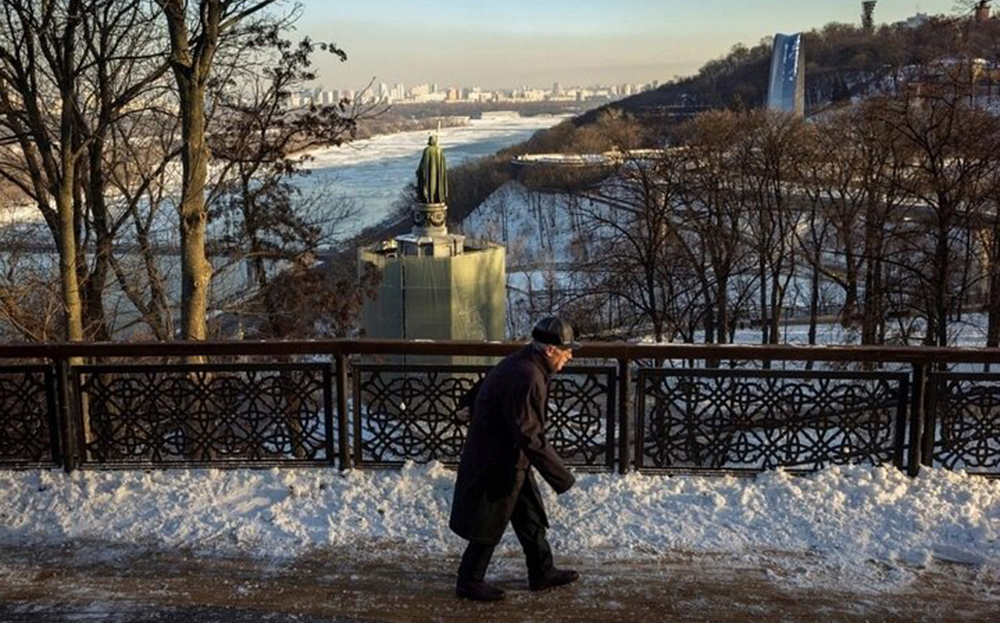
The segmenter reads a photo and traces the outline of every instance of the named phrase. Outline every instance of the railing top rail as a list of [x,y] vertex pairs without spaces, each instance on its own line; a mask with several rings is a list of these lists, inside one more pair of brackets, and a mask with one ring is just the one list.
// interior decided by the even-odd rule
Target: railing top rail
[[[521,347],[524,342],[471,342],[453,341],[333,339],[329,340],[262,341],[215,341],[51,343],[0,344],[0,359],[54,359],[100,357],[188,357],[201,356],[382,355],[503,356]],[[1000,348],[879,347],[873,346],[721,345],[685,344],[644,344],[587,342],[575,354],[577,358],[616,359],[662,359],[794,361],[847,361],[881,363],[1000,363]]]

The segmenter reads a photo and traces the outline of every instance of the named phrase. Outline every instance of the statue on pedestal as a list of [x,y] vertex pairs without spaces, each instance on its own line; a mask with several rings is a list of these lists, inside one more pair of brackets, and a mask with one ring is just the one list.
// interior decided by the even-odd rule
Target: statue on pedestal
[[424,149],[420,164],[416,171],[417,185],[417,198],[419,202],[426,204],[445,204],[447,200],[448,189],[445,157],[441,148],[437,143],[437,136],[431,136],[428,141],[428,146]]

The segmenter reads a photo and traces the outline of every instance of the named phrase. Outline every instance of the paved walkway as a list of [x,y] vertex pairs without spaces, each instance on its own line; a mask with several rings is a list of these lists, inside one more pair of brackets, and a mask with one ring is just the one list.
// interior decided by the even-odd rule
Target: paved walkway
[[583,574],[580,582],[541,594],[527,591],[521,561],[512,556],[498,560],[492,575],[509,594],[506,602],[490,605],[463,602],[452,597],[454,559],[434,559],[393,551],[368,553],[325,551],[294,561],[276,563],[237,558],[195,556],[189,553],[148,551],[96,543],[58,547],[0,547],[0,622],[74,621],[99,622],[164,621],[218,622],[313,621],[649,621],[817,621],[993,620],[1000,611],[1000,576],[983,568],[936,563],[901,588],[880,593],[861,587],[856,591],[797,587],[796,574],[814,574],[818,567],[805,557],[786,556],[773,568],[749,565],[723,557],[678,555],[643,564],[580,560],[574,564]]

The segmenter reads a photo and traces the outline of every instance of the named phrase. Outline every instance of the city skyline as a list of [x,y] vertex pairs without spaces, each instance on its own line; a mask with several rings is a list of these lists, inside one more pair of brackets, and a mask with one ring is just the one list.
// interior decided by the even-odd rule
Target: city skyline
[[381,81],[364,90],[327,88],[322,86],[298,90],[290,94],[288,105],[292,108],[313,104],[329,105],[344,100],[366,103],[382,102],[396,104],[455,103],[495,103],[504,102],[521,103],[546,101],[555,102],[586,102],[596,100],[609,101],[659,87],[659,82],[655,80],[648,83],[597,84],[591,85],[565,85],[557,81],[549,88],[533,88],[483,89],[476,87],[431,84],[425,83],[410,85],[400,82],[389,84]]
[[[579,85],[664,82],[693,73],[707,61],[723,56],[735,43],[751,46],[777,32],[796,32],[820,27],[829,22],[861,23],[861,1],[847,0],[819,3],[796,0],[761,0],[752,4],[730,0],[704,0],[695,5],[677,0],[587,0],[576,2],[557,0],[541,3],[512,0],[501,6],[465,5],[454,0],[428,0],[419,4],[397,0],[333,4],[316,0],[303,0],[301,17],[295,35],[336,43],[349,55],[345,64],[328,57],[318,59],[319,78],[315,83],[326,88],[359,90],[370,82],[447,85],[487,89],[548,88],[555,82]],[[922,12],[930,14],[953,13],[956,0],[879,0],[875,15],[876,23],[892,23]]]

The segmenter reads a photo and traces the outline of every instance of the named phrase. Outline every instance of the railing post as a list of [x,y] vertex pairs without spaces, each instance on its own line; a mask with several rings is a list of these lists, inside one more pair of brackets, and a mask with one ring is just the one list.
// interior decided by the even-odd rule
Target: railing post
[[63,457],[62,434],[62,419],[59,411],[60,405],[58,393],[56,372],[54,366],[49,366],[44,375],[46,407],[46,420],[48,425],[51,456],[54,464],[58,466],[65,465]]
[[346,354],[339,351],[336,355],[336,387],[337,394],[338,434],[340,465],[340,470],[346,470],[352,468],[352,461],[350,452],[348,406],[347,398],[348,392],[348,360]]
[[915,363],[913,367],[912,390],[910,416],[910,425],[908,462],[908,474],[912,477],[918,476],[920,470],[923,433],[923,427],[925,419],[925,400],[927,376],[926,363]]
[[934,457],[934,449],[936,441],[936,377],[929,373],[927,377],[925,388],[923,406],[924,409],[921,454],[921,464],[929,467],[933,465]]
[[616,469],[616,458],[620,432],[617,428],[619,416],[618,397],[618,369],[611,369],[608,373],[607,403],[606,424],[605,423],[607,433],[605,463],[608,471],[613,473]]
[[335,365],[329,363],[322,369],[323,387],[324,424],[326,433],[326,456],[328,463],[332,466],[337,465],[340,460],[335,435],[339,437],[339,430],[335,424],[334,385],[336,374]]
[[627,358],[618,359],[619,403],[619,474],[627,473],[631,460],[630,454],[631,446],[630,442],[631,430],[631,373],[630,362]]
[[75,470],[78,465],[79,450],[76,433],[76,424],[74,420],[70,387],[70,364],[68,359],[64,358],[55,359],[57,398],[57,407],[63,464],[64,470],[69,473]]
[[909,376],[904,375],[900,378],[897,396],[898,402],[896,411],[894,444],[893,451],[893,465],[900,471],[906,471],[906,460],[905,451],[908,408],[907,401],[911,398],[910,381]]

